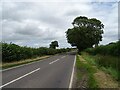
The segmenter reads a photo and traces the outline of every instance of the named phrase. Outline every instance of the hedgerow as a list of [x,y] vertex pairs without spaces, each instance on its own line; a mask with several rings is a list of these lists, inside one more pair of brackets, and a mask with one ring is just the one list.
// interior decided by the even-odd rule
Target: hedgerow
[[107,45],[102,45],[95,48],[89,48],[85,50],[87,52],[94,55],[98,54],[105,55],[119,56],[120,56],[120,41],[115,42],[117,43],[111,43]]
[[[105,70],[110,69],[109,72],[111,70],[112,74],[117,77],[115,77],[115,79],[120,81],[120,64],[119,66],[120,60],[120,41],[115,42],[117,43],[111,43],[107,45],[102,45],[95,48],[89,48],[84,51],[86,52],[94,56],[95,56],[95,61],[99,67],[105,68],[107,69]],[[115,73],[113,72],[112,72],[114,69],[116,71],[118,75],[113,74]]]
[[24,59],[33,58],[40,56],[47,55],[53,55],[58,53],[67,52],[71,50],[70,48],[64,49],[66,48],[58,49],[49,48],[45,47],[33,48],[25,46],[21,46],[11,43],[10,44],[6,43],[1,43],[2,47],[2,62],[6,62],[19,61]]

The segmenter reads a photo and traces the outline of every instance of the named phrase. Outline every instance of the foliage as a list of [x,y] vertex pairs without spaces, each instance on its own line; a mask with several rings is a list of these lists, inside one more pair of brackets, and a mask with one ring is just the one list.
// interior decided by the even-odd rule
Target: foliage
[[[113,76],[113,78],[120,81],[120,66],[118,65],[120,62],[120,61],[119,57],[114,56],[110,55],[105,54],[107,55],[105,55],[101,54],[103,55],[98,54],[94,55],[90,53],[89,54],[87,53],[83,53],[82,51],[82,56],[89,62],[93,65],[95,65],[99,67],[100,68]],[[92,49],[91,50],[92,52]]]
[[58,42],[59,41],[53,41],[52,43],[51,41],[50,48],[56,49],[56,47],[59,47]]
[[[87,63],[84,63],[82,60],[81,62],[78,54],[76,60],[76,64],[77,70],[76,68],[77,74],[77,79],[79,79],[78,82],[81,82],[79,81],[82,80],[82,79],[86,73],[87,77],[88,76],[87,88],[89,88],[93,89],[94,87],[94,89],[98,88],[98,84],[94,77],[94,73],[96,72],[96,69],[93,68],[91,64]],[[78,84],[79,84],[79,83],[78,83]]]
[[110,74],[111,74],[111,75],[115,80],[119,80],[120,78],[119,74],[120,72],[111,67],[105,68],[107,67],[101,67],[102,70]]
[[70,48],[64,49],[66,48],[59,49],[47,48],[45,47],[33,48],[25,46],[24,47],[16,45],[16,44],[11,43],[9,44],[5,43],[1,43],[2,45],[2,60],[3,62],[7,62],[18,61],[24,59],[33,58],[38,56],[49,55],[53,55],[59,53],[66,52],[72,50]]
[[73,28],[67,30],[66,35],[68,42],[69,43],[73,46],[77,46],[77,47],[79,50],[80,51],[87,48],[94,46],[92,45],[97,45],[102,39],[103,30],[104,26],[101,22],[101,21],[98,20],[94,18],[88,19],[87,17],[81,16],[76,18],[75,18],[72,24],[73,24]]
[[89,48],[85,50],[87,52],[93,55],[99,54],[103,55],[107,55],[118,56],[119,58],[120,54],[120,41],[115,42],[117,43],[111,43],[107,45],[102,45],[95,48]]

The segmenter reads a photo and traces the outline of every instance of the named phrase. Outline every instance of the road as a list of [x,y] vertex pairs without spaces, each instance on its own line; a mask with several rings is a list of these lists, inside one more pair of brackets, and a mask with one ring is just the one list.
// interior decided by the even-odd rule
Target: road
[[57,55],[51,57],[38,62],[36,62],[26,65],[11,69],[3,71],[2,74],[2,86],[0,86],[0,88],[69,88],[71,82],[71,78],[73,70],[73,68],[75,61],[75,52],[68,52],[70,53],[66,53]]

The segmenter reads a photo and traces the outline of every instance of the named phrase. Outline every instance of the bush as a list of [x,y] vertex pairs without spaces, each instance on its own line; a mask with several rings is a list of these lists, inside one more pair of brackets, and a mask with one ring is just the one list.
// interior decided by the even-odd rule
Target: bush
[[60,49],[56,49],[43,47],[35,48],[28,47],[26,46],[22,47],[12,43],[9,44],[5,43],[1,43],[2,47],[2,60],[3,62],[7,62],[18,61],[24,59],[33,58],[38,56],[49,55],[53,55],[59,53],[70,51],[72,49],[67,48],[67,49],[64,48]]
[[[109,67],[115,68],[117,71],[118,67],[118,63],[120,62],[120,59],[119,61],[117,57],[116,57],[105,55],[107,56],[98,55],[94,56],[96,57],[96,61],[99,66],[103,66],[108,68]],[[120,71],[120,68],[119,69]]]
[[89,48],[84,51],[88,52],[89,54],[96,55],[96,54],[107,55],[118,56],[119,58],[120,54],[120,41],[119,41],[115,43],[111,43],[107,45],[102,45],[95,48]]
[[[116,70],[117,73],[118,71],[118,80],[120,81],[120,71],[119,73],[120,69],[120,65],[118,65],[120,62],[120,41],[115,42],[117,43],[111,43],[107,45],[102,45],[95,48],[89,48],[84,51],[92,55],[97,55],[95,56],[96,58],[96,62],[100,67],[104,67],[108,69],[109,68],[110,68],[109,72],[111,73],[113,70],[112,69]],[[115,76],[117,76],[116,74],[113,74],[115,72],[112,73],[115,78]]]

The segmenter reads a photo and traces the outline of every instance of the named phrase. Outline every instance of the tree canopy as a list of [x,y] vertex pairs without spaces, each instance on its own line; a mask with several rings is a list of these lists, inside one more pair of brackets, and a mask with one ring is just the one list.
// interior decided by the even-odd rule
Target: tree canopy
[[52,48],[56,49],[56,47],[59,47],[58,42],[59,41],[52,41],[50,45],[50,48]]
[[103,31],[104,26],[101,21],[95,18],[90,18],[90,19],[84,16],[80,16],[76,18],[75,18],[72,23],[73,27],[74,28],[69,28],[66,32],[66,36],[69,44],[70,42],[71,46],[77,46],[78,49],[81,50],[88,48],[93,47],[93,45],[98,45],[100,40],[101,41],[102,41],[102,37]]

